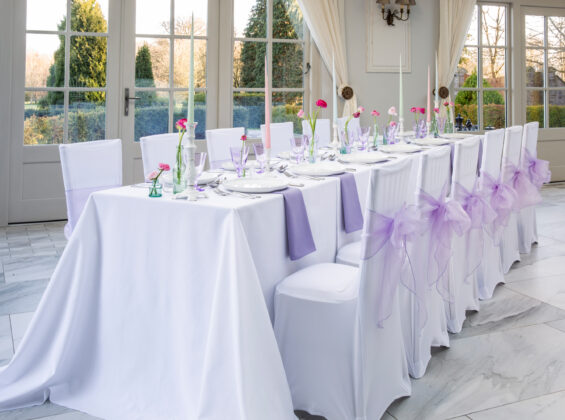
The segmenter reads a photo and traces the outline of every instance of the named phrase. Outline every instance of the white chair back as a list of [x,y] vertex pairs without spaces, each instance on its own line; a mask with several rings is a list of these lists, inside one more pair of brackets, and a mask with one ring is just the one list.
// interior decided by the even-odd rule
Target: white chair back
[[497,129],[499,130],[487,131],[485,134],[483,141],[483,146],[481,166],[481,172],[485,172],[496,179],[499,177],[501,169],[502,154],[505,134],[505,129]]
[[[531,156],[537,157],[537,147],[539,127],[539,121],[536,121],[525,124],[523,129],[522,144],[522,150],[528,150]],[[522,159],[526,158],[525,157],[523,152]]]
[[[317,144],[320,146],[326,146],[330,144],[331,140],[331,136],[330,119],[318,119],[316,123],[316,134],[318,138],[319,143]],[[310,125],[307,120],[302,120],[302,130],[304,135],[312,136],[312,134]]]
[[[159,163],[167,163],[172,168],[176,159],[176,154],[179,138],[179,133],[167,133],[165,134],[161,134],[143,137],[140,138],[140,145],[141,149],[144,175],[144,178],[154,170],[158,168]],[[186,141],[183,137],[183,143]]]
[[245,133],[244,127],[236,127],[234,128],[229,128],[206,130],[206,140],[208,156],[211,168],[218,168],[223,162],[231,160],[230,147],[235,146],[241,146],[241,138]]
[[[514,126],[506,128],[502,157],[502,168],[508,164],[519,166],[521,153],[522,137],[522,133],[523,129],[522,126]],[[502,180],[506,182],[508,177],[512,176],[514,175],[507,171],[503,171]]]
[[[348,133],[357,133],[360,128],[360,119],[358,118],[352,118],[349,123],[348,126]],[[340,131],[344,129],[346,121],[347,121],[348,117],[340,117],[342,118],[338,118],[338,130]]]
[[450,176],[450,155],[451,151],[449,146],[445,146],[432,150],[425,154],[422,153],[419,170],[419,189],[437,199],[449,180]]
[[68,223],[65,229],[65,236],[69,238],[80,217],[80,216],[90,194],[95,191],[117,187],[122,185],[122,147],[120,138],[112,140],[101,140],[82,143],[64,144],[59,146],[62,170],[67,206]]
[[[273,157],[282,152],[290,150],[290,140],[294,135],[294,129],[293,122],[286,122],[282,123],[270,123],[271,141],[271,152]],[[261,134],[263,143],[265,143],[265,126],[263,123],[260,128],[261,128]]]
[[477,179],[477,173],[480,142],[480,136],[474,136],[456,143],[455,144],[453,167],[452,184],[451,192],[454,190],[456,182],[469,191],[472,191]]

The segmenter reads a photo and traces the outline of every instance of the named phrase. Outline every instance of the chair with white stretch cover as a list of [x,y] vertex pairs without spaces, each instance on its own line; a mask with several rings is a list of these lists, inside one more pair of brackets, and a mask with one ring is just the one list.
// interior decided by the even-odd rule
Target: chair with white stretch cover
[[[352,138],[355,138],[360,129],[360,119],[358,118],[351,118],[348,125],[348,133],[350,137],[355,136]],[[345,127],[346,122],[349,117],[340,117],[342,118],[338,118],[338,123],[337,121],[338,128],[338,132],[341,132]]]
[[[504,283],[504,274],[502,268],[502,262],[500,256],[498,233],[492,228],[485,231],[483,246],[483,258],[477,272],[477,282],[480,299],[490,299],[496,287],[499,283]],[[482,158],[480,168],[480,178],[481,188],[485,195],[493,195],[495,191],[491,191],[489,187],[499,189],[496,184],[500,182],[502,155],[505,133],[504,128],[486,132],[483,141]],[[491,198],[487,197],[491,205],[495,203]]]
[[[372,169],[363,237],[365,247],[360,255],[360,268],[330,263],[312,265],[287,277],[278,285],[275,297],[275,333],[282,357],[295,408],[322,415],[329,419],[380,419],[391,402],[400,397],[410,395],[411,388],[405,356],[397,289],[388,289],[387,299],[388,311],[385,317],[379,318],[381,292],[388,287],[387,281],[398,280],[401,264],[391,267],[388,252],[395,252],[390,239],[378,251],[367,253],[371,239],[369,234],[371,213],[391,219],[402,209],[406,200],[410,169],[410,162],[400,162]],[[389,268],[392,275],[383,275]]]
[[112,139],[70,144],[61,144],[59,148],[67,207],[68,222],[64,231],[66,237],[70,238],[71,234],[79,219],[83,209],[91,193],[101,190],[122,186],[122,145],[120,139]]
[[[483,245],[483,218],[486,213],[488,222],[492,223],[494,216],[494,212],[482,197],[479,197],[477,173],[480,143],[479,135],[454,143],[454,154],[451,193],[451,199],[458,200],[471,218],[473,227],[461,237],[454,237],[452,241],[453,251],[449,274],[449,292],[452,299],[445,303],[448,329],[452,333],[460,332],[466,316],[466,310],[479,310],[479,297],[476,279],[476,270],[482,261]],[[476,220],[476,226],[473,226],[473,220]]]
[[[520,210],[518,214],[518,223],[519,243],[520,253],[530,253],[532,244],[538,242],[538,238],[536,222],[536,214],[534,206],[530,206]],[[537,146],[539,127],[539,122],[535,121],[524,125],[522,140],[522,145],[521,166],[525,167],[528,157],[537,158]]]
[[[316,122],[316,136],[318,140],[318,146],[327,146],[331,143],[331,138],[330,119],[318,119]],[[306,120],[302,120],[302,126],[303,134],[310,136],[312,135],[310,124]]]
[[[414,283],[408,289],[404,287],[400,288],[400,303],[402,311],[403,332],[410,375],[415,378],[419,378],[424,375],[431,356],[431,347],[438,346],[449,346],[449,339],[444,299],[438,291],[437,285],[429,283],[436,280],[440,274],[434,258],[431,252],[433,241],[430,229],[426,229],[423,233],[408,245],[408,253],[410,257],[410,264],[405,264],[402,275],[402,284],[407,285]],[[417,192],[423,192],[436,199],[440,199],[445,191],[450,179],[450,148],[446,146],[422,154],[420,161]],[[422,199],[418,196],[417,204],[421,209],[423,204]]]
[[[502,164],[501,168],[502,174],[502,183],[511,184],[513,174],[507,168],[511,165],[517,167],[520,165],[521,148],[523,126],[513,126],[506,128],[505,134],[502,157]],[[510,214],[507,224],[503,230],[500,245],[500,249],[503,273],[507,273],[510,269],[513,263],[520,260],[518,232],[517,212],[513,211]]]
[[[271,137],[271,152],[273,157],[275,157],[279,154],[286,151],[290,150],[290,140],[294,135],[294,129],[293,122],[285,122],[281,123],[270,123]],[[261,133],[263,144],[265,143],[265,126],[263,123],[260,128],[261,128]]]
[[206,130],[206,137],[207,151],[211,169],[219,168],[225,161],[231,161],[231,156],[230,147],[237,146],[241,146],[241,138],[245,133],[245,127],[237,127],[233,128],[227,128]]
[[179,133],[166,133],[142,137],[140,139],[140,146],[142,155],[143,169],[145,177],[158,168],[159,163],[167,163],[172,169],[176,160],[176,156],[179,139]]

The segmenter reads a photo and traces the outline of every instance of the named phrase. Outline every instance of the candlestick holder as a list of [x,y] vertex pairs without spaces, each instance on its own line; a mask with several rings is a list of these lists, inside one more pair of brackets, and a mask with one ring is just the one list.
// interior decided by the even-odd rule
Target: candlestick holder
[[196,182],[197,174],[195,164],[195,153],[196,149],[195,138],[195,133],[197,122],[187,123],[187,132],[188,136],[186,145],[184,147],[185,158],[186,162],[187,184],[187,189],[189,192],[189,194],[197,194],[196,186]]
[[265,152],[266,160],[265,165],[266,163],[266,172],[270,172],[271,170],[271,148],[265,148]]
[[338,125],[334,120],[333,125],[333,135],[332,139],[331,146],[334,150],[339,150],[340,148],[340,141],[338,135]]

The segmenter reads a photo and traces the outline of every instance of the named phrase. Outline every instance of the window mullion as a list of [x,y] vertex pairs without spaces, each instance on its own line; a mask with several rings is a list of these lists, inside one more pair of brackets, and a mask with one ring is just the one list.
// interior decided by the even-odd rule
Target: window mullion
[[[273,115],[273,89],[273,51],[272,44],[273,38],[272,34],[273,28],[273,0],[267,0],[267,53],[268,61],[267,59],[268,73],[270,76],[268,81],[269,95],[270,114]],[[264,99],[267,100],[266,94]]]
[[71,0],[67,0],[67,12],[65,32],[65,43],[64,72],[64,113],[63,136],[63,143],[69,143],[69,129],[68,125],[69,121],[69,110],[70,102],[69,97],[70,75],[70,43],[71,17],[72,10],[71,5]]
[[[172,89],[174,86],[174,42],[175,40],[174,35],[175,23],[174,0],[170,0],[170,17],[169,40],[169,101],[168,124],[168,132],[172,132],[173,123],[172,122],[173,118],[174,106],[174,95]],[[187,107],[188,105],[188,97],[187,99]]]

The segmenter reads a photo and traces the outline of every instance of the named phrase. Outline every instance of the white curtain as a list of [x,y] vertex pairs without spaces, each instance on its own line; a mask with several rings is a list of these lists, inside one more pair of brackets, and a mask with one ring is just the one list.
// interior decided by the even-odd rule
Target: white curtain
[[[469,27],[475,9],[476,0],[440,0],[440,5],[439,9],[440,17],[440,27],[438,51],[438,77],[440,86],[449,87],[454,77]],[[453,122],[453,110],[451,107],[451,116]],[[447,100],[451,102],[451,94]]]
[[[311,35],[315,42],[322,58],[330,72],[332,68],[332,56],[335,57],[336,82],[340,92],[343,87],[348,85],[348,73],[345,34],[345,17],[344,12],[345,4],[345,0],[297,0],[302,11],[305,21],[309,28]],[[351,99],[346,101],[342,113],[343,116],[351,115],[357,108],[357,100],[355,94]]]

